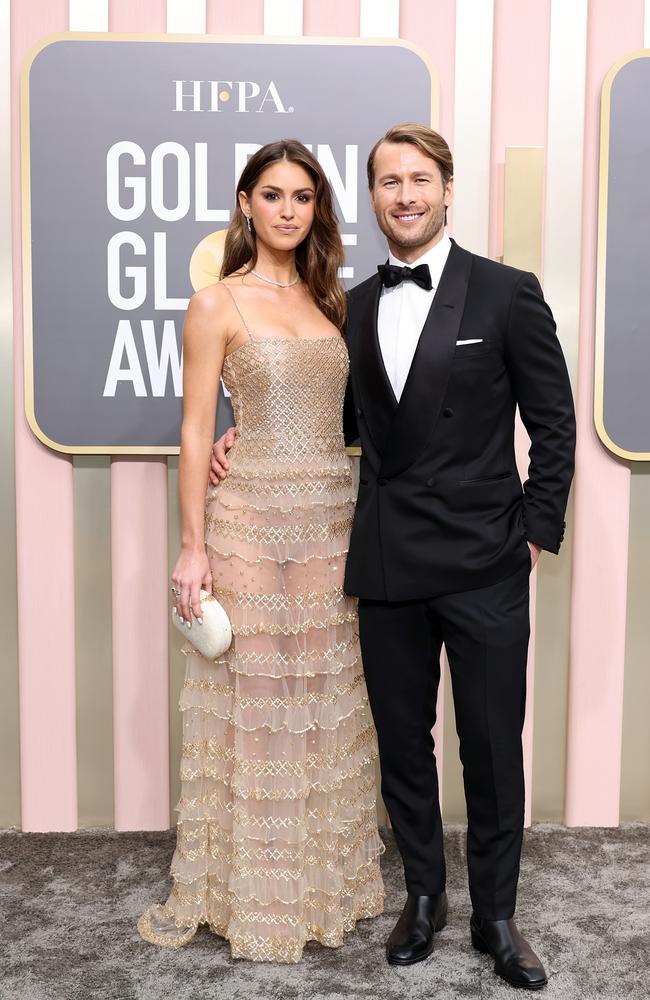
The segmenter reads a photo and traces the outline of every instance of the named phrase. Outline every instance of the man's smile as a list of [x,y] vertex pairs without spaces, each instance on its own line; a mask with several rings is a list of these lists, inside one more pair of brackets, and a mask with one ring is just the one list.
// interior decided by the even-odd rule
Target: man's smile
[[398,213],[394,213],[392,217],[398,221],[402,223],[410,223],[416,221],[422,217],[426,213],[422,212]]

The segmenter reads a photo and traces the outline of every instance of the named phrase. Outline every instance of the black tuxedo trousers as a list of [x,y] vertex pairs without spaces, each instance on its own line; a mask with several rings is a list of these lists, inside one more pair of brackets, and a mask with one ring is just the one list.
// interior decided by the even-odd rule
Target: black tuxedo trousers
[[407,890],[417,895],[437,894],[445,888],[445,867],[436,762],[432,734],[440,673],[440,651],[444,641],[450,668],[468,817],[467,854],[470,894],[475,914],[491,919],[507,919],[514,914],[524,818],[524,786],[521,736],[525,709],[527,652],[529,636],[529,564],[493,586],[423,600],[391,602],[359,600],[360,635],[365,675],[372,713],[378,733],[383,796],[403,861]]

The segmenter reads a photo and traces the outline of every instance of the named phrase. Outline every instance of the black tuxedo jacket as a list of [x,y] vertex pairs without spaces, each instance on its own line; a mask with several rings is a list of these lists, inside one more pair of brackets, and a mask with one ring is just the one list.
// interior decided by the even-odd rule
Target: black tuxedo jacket
[[[360,438],[362,448],[359,494],[350,542],[345,581],[346,592],[366,599],[396,601],[425,598],[488,586],[519,570],[529,559],[528,540],[557,553],[564,533],[564,514],[574,466],[575,422],[570,382],[552,315],[535,276],[470,253],[453,243],[417,347],[401,398],[398,404],[384,368],[378,340],[377,321],[381,282],[376,274],[349,292],[346,334],[350,358],[350,376],[344,414],[346,442]],[[514,424],[517,404],[531,440],[529,475],[522,488],[515,463]],[[472,339],[481,343],[457,346],[457,341]]]

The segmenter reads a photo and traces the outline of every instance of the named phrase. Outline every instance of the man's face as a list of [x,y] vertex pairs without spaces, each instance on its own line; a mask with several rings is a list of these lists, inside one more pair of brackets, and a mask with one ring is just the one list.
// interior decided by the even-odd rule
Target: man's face
[[372,209],[375,213],[379,227],[388,239],[390,248],[399,257],[399,250],[424,252],[440,240],[444,231],[445,207],[451,204],[453,193],[453,179],[443,184],[441,172],[436,162],[411,143],[399,143],[383,142],[377,150],[375,157],[375,173],[374,186],[370,193]]

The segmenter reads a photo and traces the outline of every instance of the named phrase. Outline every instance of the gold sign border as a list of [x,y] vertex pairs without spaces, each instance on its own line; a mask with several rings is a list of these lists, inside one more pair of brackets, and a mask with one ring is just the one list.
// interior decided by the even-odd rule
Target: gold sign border
[[57,42],[64,41],[136,42],[149,41],[175,43],[188,41],[206,44],[243,44],[284,45],[389,46],[405,48],[413,52],[423,61],[429,72],[431,87],[430,124],[435,127],[439,113],[439,79],[428,55],[415,45],[400,39],[335,38],[312,36],[235,36],[147,33],[63,32],[45,37],[31,50],[24,63],[21,75],[21,174],[24,371],[25,416],[31,429],[40,441],[57,452],[69,454],[111,454],[179,455],[180,446],[73,446],[61,444],[48,437],[38,425],[34,409],[33,332],[32,291],[31,227],[29,74],[34,60],[42,50]]
[[608,72],[603,84],[601,100],[601,121],[597,236],[596,314],[595,319],[594,418],[594,423],[598,436],[607,449],[619,457],[633,461],[650,461],[650,451],[642,452],[629,451],[619,446],[606,431],[604,420],[604,372],[607,226],[611,92],[614,80],[622,68],[631,62],[641,58],[650,58],[650,49],[639,49],[617,61]]

